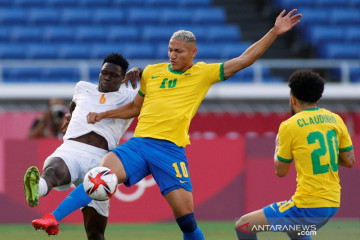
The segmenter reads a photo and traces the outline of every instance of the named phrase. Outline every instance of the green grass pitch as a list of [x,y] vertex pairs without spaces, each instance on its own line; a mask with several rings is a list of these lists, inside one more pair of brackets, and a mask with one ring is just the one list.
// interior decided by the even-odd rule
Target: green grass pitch
[[[118,239],[125,240],[182,240],[182,235],[175,222],[166,222],[168,223],[144,224],[109,224],[106,233],[106,240],[112,240]],[[76,225],[62,224],[60,227],[60,233],[56,238],[47,236],[44,231],[34,231],[29,223],[28,225],[0,225],[0,239],[23,240],[48,240],[52,238],[60,240],[86,239],[85,231],[82,225]],[[315,240],[360,240],[360,219],[353,219],[351,220],[333,220],[318,231],[316,236],[311,237]],[[235,240],[234,222],[205,222],[201,221],[197,224],[202,228],[206,240]],[[258,239],[279,240],[288,239],[287,235],[283,233],[269,233],[267,232],[258,234]]]

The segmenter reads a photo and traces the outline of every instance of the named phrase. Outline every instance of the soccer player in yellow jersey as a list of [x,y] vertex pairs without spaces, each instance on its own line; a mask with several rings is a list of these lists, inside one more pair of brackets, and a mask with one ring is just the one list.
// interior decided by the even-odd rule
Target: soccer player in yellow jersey
[[256,233],[260,231],[278,231],[287,232],[291,239],[311,239],[309,232],[319,230],[331,217],[335,215],[340,205],[340,188],[338,172],[339,165],[351,168],[355,161],[354,153],[351,139],[346,126],[340,116],[325,109],[317,106],[323,92],[325,81],[317,74],[309,70],[299,70],[292,75],[289,80],[290,94],[290,106],[293,116],[287,120],[281,123],[276,141],[276,146],[274,158],[276,174],[280,177],[286,176],[293,160],[294,160],[297,173],[297,190],[290,200],[271,204],[266,207],[243,216],[236,222],[236,231],[239,239],[256,239]]
[[[137,73],[141,78],[141,84],[139,92],[134,101],[122,108],[100,113],[89,113],[88,118],[88,123],[95,123],[104,118],[120,118],[125,119],[140,116],[133,138],[110,152],[103,159],[101,165],[109,168],[117,174],[119,183],[124,183],[127,187],[135,184],[151,173],[159,186],[162,194],[170,205],[176,220],[183,233],[184,240],[199,240],[204,239],[202,232],[198,227],[194,215],[192,188],[184,147],[190,143],[188,133],[190,123],[211,85],[226,79],[242,69],[251,65],[268,49],[278,36],[286,32],[299,23],[302,14],[294,14],[298,10],[294,9],[285,15],[286,11],[282,11],[276,20],[274,27],[261,39],[248,48],[241,56],[222,63],[208,64],[202,62],[194,64],[193,60],[197,52],[195,35],[191,32],[182,30],[174,33],[169,42],[168,49],[169,63],[163,63],[147,66],[141,75],[140,69]],[[74,210],[91,200],[80,186],[71,193],[71,198],[66,199],[53,214],[59,220]]]

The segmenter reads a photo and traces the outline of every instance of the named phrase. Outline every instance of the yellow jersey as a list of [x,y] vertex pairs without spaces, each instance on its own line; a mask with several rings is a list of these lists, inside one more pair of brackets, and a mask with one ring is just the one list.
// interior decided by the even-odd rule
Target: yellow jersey
[[223,63],[207,64],[203,62],[199,62],[184,72],[174,71],[169,63],[163,63],[152,65],[148,65],[144,70],[141,79],[139,94],[144,96],[144,102],[138,119],[138,123],[134,135],[136,137],[147,137],[167,140],[173,142],[178,146],[183,147],[190,144],[188,133],[190,123],[203,99],[212,85],[217,82],[224,80],[223,71]]
[[301,111],[282,123],[279,128],[279,146],[277,154],[278,161],[291,162],[294,158],[297,175],[297,188],[295,193],[292,197],[296,207],[303,208],[336,207],[340,207],[340,182],[338,174],[338,160],[339,152],[351,150],[353,148],[351,139],[346,126],[340,116],[325,109],[315,108]]

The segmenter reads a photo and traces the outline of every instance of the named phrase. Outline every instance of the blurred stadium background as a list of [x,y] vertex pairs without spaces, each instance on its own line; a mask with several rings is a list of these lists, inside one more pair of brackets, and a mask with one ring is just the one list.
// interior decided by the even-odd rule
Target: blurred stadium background
[[[144,67],[148,64],[167,61],[167,46],[169,38],[174,31],[184,29],[193,31],[198,39],[198,55],[195,61],[220,62],[239,55],[249,46],[260,38],[272,27],[276,17],[282,9],[297,8],[303,15],[301,22],[290,32],[280,37],[258,62],[226,81],[213,86],[194,119],[190,128],[192,143],[187,149],[194,186],[197,217],[201,220],[233,220],[245,213],[262,207],[271,202],[288,199],[295,190],[295,170],[285,179],[278,179],[274,174],[272,160],[274,140],[280,122],[289,118],[287,77],[297,68],[310,68],[320,73],[328,82],[320,105],[338,113],[343,117],[353,137],[356,154],[360,155],[360,0],[122,0],[0,0],[0,209],[0,223],[27,223],[54,208],[67,193],[52,192],[48,197],[41,199],[40,208],[32,209],[26,206],[22,184],[23,175],[27,167],[34,164],[40,166],[44,160],[62,141],[57,139],[27,140],[26,136],[34,119],[46,110],[48,99],[53,97],[62,98],[70,102],[75,84],[80,80],[96,82],[103,58],[112,51],[122,53],[133,66]],[[171,212],[150,178],[131,189],[120,188],[119,195],[113,201],[110,222],[156,222],[172,220]],[[350,218],[359,223],[360,215],[360,191],[354,187],[360,183],[360,165],[358,161],[353,169],[340,169],[341,183],[343,188],[342,205],[337,218]],[[70,216],[66,221],[70,223],[82,223],[80,212]],[[134,122],[122,141],[126,141],[133,134]]]

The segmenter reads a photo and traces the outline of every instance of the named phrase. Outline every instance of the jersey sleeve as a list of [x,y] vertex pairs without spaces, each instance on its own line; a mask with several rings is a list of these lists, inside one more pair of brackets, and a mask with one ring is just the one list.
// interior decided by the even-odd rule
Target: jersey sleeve
[[142,97],[145,97],[146,93],[146,84],[145,80],[150,76],[150,69],[149,71],[150,67],[149,64],[144,70],[141,77],[140,84],[140,88],[138,92]]
[[292,149],[291,151],[292,139],[292,135],[288,125],[283,122],[280,126],[279,129],[278,136],[279,134],[279,145],[277,155],[278,160],[284,162],[288,163],[292,161],[293,160]]
[[79,81],[76,85],[75,87],[73,96],[72,101],[76,103],[76,102],[78,99],[78,97],[82,88],[83,81]]
[[342,152],[348,151],[352,149],[353,149],[352,141],[346,125],[340,116],[337,115],[337,121],[338,121],[341,128],[341,134],[339,134],[339,151]]
[[212,63],[206,65],[206,70],[207,78],[210,82],[212,84],[222,81],[224,81],[224,77],[223,68],[224,63]]

